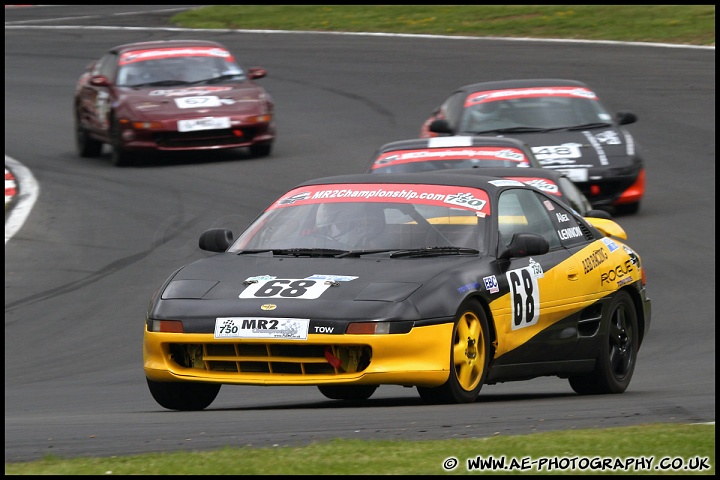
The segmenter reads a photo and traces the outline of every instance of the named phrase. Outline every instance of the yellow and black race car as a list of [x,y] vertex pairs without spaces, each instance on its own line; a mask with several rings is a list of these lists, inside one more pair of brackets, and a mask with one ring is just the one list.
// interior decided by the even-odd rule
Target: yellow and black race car
[[204,231],[199,240],[200,249],[217,253],[177,269],[153,295],[146,317],[144,337],[144,369],[151,394],[162,407],[175,410],[199,410],[211,405],[222,385],[315,385],[328,399],[365,400],[383,384],[416,386],[422,399],[431,403],[467,403],[475,401],[483,385],[552,375],[568,379],[572,389],[580,394],[622,393],[628,387],[652,316],[640,256],[625,243],[626,233],[611,219],[581,217],[553,196],[514,179],[434,172],[406,174],[357,174],[316,179],[297,186],[269,205],[236,240],[228,229]]

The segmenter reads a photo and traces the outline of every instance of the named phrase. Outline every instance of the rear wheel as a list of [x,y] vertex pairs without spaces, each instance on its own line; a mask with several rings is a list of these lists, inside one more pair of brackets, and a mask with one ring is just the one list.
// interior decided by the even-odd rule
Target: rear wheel
[[318,387],[319,391],[327,398],[335,400],[367,400],[375,391],[379,387],[376,385],[322,385]]
[[614,297],[603,316],[604,337],[603,345],[594,370],[587,375],[570,377],[569,382],[574,391],[580,394],[599,394],[622,393],[627,389],[634,371],[639,344],[637,315],[633,301],[627,292],[620,291]]
[[475,401],[487,376],[491,352],[488,322],[484,309],[477,300],[469,299],[462,304],[456,316],[452,340],[450,356],[450,370],[449,377],[445,384],[438,387],[418,387],[419,396],[427,403],[470,403]]
[[222,384],[179,382],[157,382],[146,378],[151,395],[160,406],[170,410],[191,411],[202,410],[209,406],[215,399]]
[[93,157],[97,157],[101,154],[103,143],[91,137],[84,126],[83,128],[79,114],[76,110],[75,119],[75,132],[76,148],[79,155],[84,158]]

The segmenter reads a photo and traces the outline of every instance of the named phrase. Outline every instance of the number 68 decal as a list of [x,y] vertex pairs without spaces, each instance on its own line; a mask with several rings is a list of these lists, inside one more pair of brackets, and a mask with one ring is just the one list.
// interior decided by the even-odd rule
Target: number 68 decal
[[273,279],[252,284],[239,294],[239,298],[260,298],[265,299],[270,298],[317,299],[330,285],[323,281],[318,281],[306,279]]
[[539,318],[540,292],[536,275],[533,271],[532,265],[524,268],[508,271],[506,275],[510,291],[512,321],[511,326],[513,330],[527,327],[536,324]]

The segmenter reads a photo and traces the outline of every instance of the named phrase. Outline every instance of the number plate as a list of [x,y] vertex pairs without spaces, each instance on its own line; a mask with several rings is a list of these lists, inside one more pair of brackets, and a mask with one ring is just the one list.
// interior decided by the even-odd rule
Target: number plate
[[285,318],[264,318],[242,317],[218,317],[215,323],[214,338],[219,339],[247,338],[264,339],[276,339],[307,340],[309,325],[309,319]]
[[218,129],[223,129],[230,128],[230,117],[207,117],[203,118],[184,120],[178,120],[178,131],[183,132]]

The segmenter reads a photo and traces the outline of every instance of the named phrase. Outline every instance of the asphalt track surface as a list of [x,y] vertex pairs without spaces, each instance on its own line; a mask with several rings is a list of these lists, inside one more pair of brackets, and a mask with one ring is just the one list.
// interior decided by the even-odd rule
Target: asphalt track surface
[[[613,427],[658,422],[714,422],[715,414],[715,49],[588,43],[224,31],[191,32],[165,28],[173,6],[48,6],[5,10],[5,153],[30,169],[41,190],[29,217],[5,247],[5,462],[31,460],[52,454],[64,457],[121,455],[163,451],[212,449],[224,446],[300,445],[331,438],[416,440],[484,437],[568,429]],[[484,387],[476,404],[431,406],[422,404],[414,388],[381,387],[366,405],[347,405],[325,399],[314,387],[224,387],[211,407],[201,412],[170,412],[159,407],[148,393],[142,369],[143,318],[150,295],[176,267],[206,255],[196,247],[199,234],[207,228],[228,227],[237,232],[276,196],[303,179],[361,171],[376,147],[389,141],[416,137],[423,120],[452,89],[466,83],[521,77],[568,77],[589,83],[613,110],[632,109],[641,119],[629,128],[646,151],[648,176],[647,197],[638,216],[618,218],[644,261],[654,310],[651,329],[641,351],[632,384],[623,395],[579,397],[563,379],[547,378]],[[75,154],[71,105],[75,81],[87,63],[111,46],[136,40],[202,38],[224,42],[247,66],[264,66],[270,74],[261,81],[277,102],[279,137],[272,157],[254,160],[243,154],[164,159],[129,168],[114,168],[107,157],[86,160]]]

